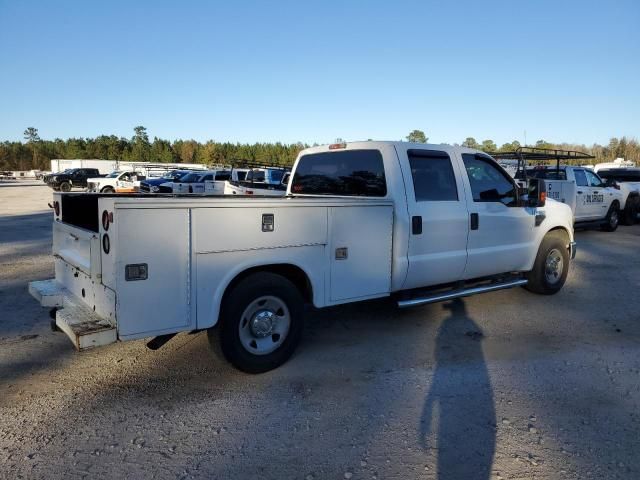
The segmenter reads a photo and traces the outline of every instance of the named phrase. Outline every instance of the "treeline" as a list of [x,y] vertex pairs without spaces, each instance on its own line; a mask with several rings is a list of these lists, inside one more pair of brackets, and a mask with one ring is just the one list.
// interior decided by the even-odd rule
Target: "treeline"
[[[49,170],[51,159],[87,159],[91,158],[130,161],[146,161],[164,163],[230,164],[244,160],[258,163],[280,165],[292,165],[299,151],[309,146],[303,143],[285,144],[279,142],[247,144],[209,141],[203,143],[193,140],[176,140],[172,142],[155,137],[150,141],[146,128],[139,126],[134,128],[134,135],[130,138],[103,135],[95,138],[76,138],[48,140],[41,139],[36,128],[30,127],[24,131],[25,142],[15,142],[5,141],[0,144],[0,170]],[[637,140],[624,137],[611,139],[607,145],[594,144],[590,146],[563,143],[554,144],[541,140],[530,146],[576,150],[591,154],[596,157],[593,163],[610,161],[616,158],[623,158],[640,163],[640,145]],[[521,145],[516,141],[497,146],[493,140],[476,141],[473,137],[468,137],[460,144],[489,152],[498,151],[513,151]],[[405,138],[410,141],[426,143],[428,139],[422,130],[414,130]]]

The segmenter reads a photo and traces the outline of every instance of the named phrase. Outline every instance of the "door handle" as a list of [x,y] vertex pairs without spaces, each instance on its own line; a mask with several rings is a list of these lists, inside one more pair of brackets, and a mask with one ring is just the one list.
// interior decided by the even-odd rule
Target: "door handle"
[[479,214],[477,213],[471,213],[470,216],[470,229],[473,230],[478,230],[479,226]]
[[413,216],[412,219],[412,234],[417,235],[423,234],[422,233],[422,217],[420,216]]

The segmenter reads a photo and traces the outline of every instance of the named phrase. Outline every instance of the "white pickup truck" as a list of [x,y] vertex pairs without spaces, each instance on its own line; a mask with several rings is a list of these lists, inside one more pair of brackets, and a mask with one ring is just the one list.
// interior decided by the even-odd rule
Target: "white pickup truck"
[[610,186],[619,190],[622,197],[622,220],[624,224],[631,225],[635,223],[640,212],[640,168],[628,167],[619,167],[609,168],[596,165],[595,170],[598,175]]
[[575,249],[572,212],[567,205],[544,198],[543,180],[531,179],[528,195],[522,196],[514,180],[487,154],[463,147],[387,142],[360,142],[310,148],[301,152],[294,166],[286,197],[224,196],[217,197],[77,194],[54,193],[53,252],[55,259],[55,279],[30,283],[30,292],[44,306],[56,308],[54,327],[65,332],[79,351],[122,340],[156,337],[147,344],[156,349],[177,333],[208,329],[210,341],[219,343],[227,359],[242,371],[257,373],[274,368],[289,359],[301,337],[305,302],[318,308],[393,295],[401,308],[523,285],[535,293],[554,294],[563,287]]
[[140,187],[140,182],[146,178],[142,173],[134,171],[114,171],[105,177],[93,178],[89,178],[87,181],[87,192],[114,193],[117,191],[124,192],[132,192]]
[[575,166],[561,165],[557,166],[542,166],[526,169],[529,177],[541,178],[545,180],[548,197],[569,205],[573,212],[576,225],[594,223],[599,224],[602,230],[611,232],[617,229],[620,219],[620,212],[625,200],[619,190],[613,187],[609,187],[595,172],[588,168]]

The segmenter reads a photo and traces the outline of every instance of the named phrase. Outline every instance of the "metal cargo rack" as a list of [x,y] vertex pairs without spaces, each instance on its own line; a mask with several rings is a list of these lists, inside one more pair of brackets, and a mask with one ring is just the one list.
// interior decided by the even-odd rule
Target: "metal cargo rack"
[[595,156],[582,152],[573,150],[551,149],[532,147],[520,147],[514,151],[508,152],[486,152],[497,160],[517,160],[517,170],[515,178],[521,180],[527,180],[527,166],[531,164],[535,166],[549,165],[553,161],[558,171],[561,163],[570,164],[580,165],[582,161],[587,160],[594,159]]

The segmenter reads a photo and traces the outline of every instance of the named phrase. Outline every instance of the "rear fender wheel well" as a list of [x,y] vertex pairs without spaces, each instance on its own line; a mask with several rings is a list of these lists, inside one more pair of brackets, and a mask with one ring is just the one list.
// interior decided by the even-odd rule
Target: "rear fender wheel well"
[[233,279],[227,286],[222,297],[221,306],[226,298],[236,285],[249,276],[259,272],[267,272],[280,275],[293,283],[299,290],[305,302],[313,303],[313,289],[307,273],[299,267],[291,264],[273,264],[269,265],[264,265],[253,267],[243,271],[237,275]]

